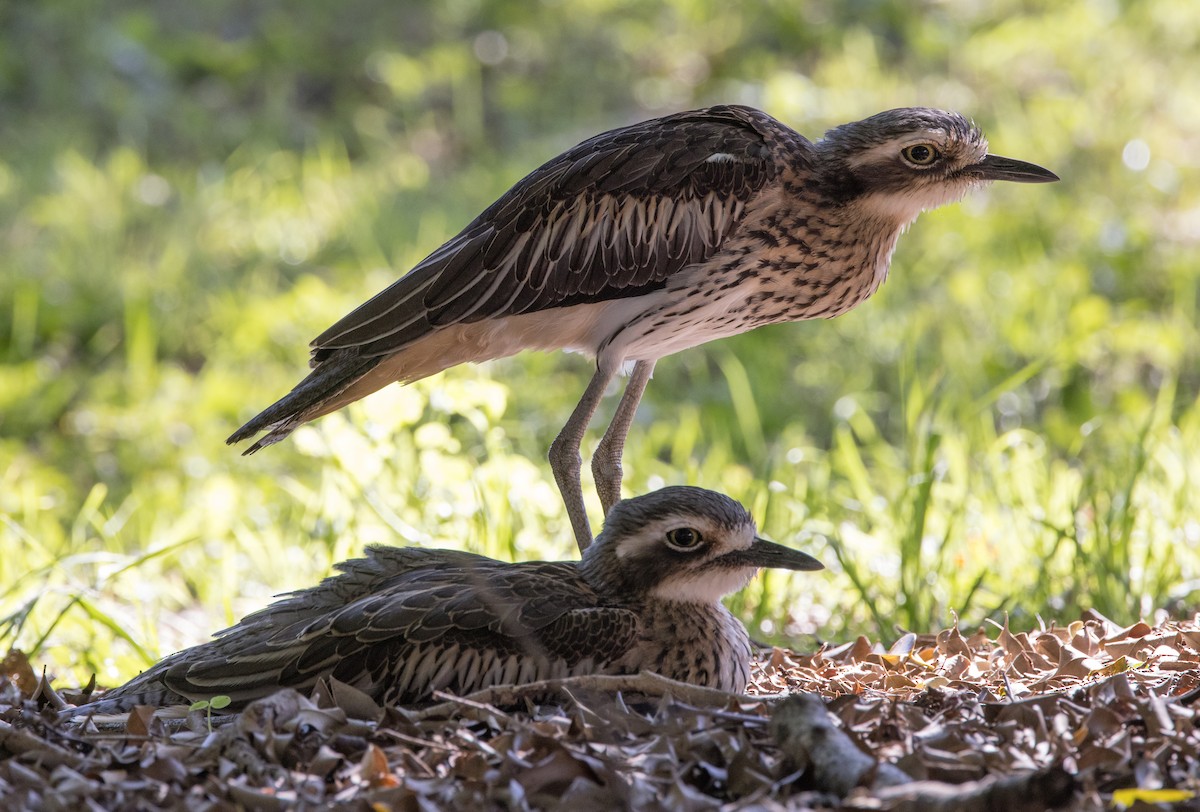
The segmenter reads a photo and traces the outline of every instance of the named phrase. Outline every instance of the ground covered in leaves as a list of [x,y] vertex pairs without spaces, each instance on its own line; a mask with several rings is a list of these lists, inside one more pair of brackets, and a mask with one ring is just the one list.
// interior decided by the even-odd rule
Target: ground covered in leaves
[[[439,809],[443,808],[702,809],[728,808],[913,809],[1163,808],[1152,804],[1193,805],[1200,786],[1200,733],[1194,701],[1200,694],[1200,619],[1121,628],[1097,615],[1065,625],[1016,634],[1007,628],[906,636],[886,650],[863,639],[810,654],[778,649],[763,652],[748,696],[737,697],[644,678],[575,679],[531,690],[501,690],[418,709],[382,708],[347,685],[321,685],[311,698],[285,691],[228,717],[184,709],[66,723],[52,708],[64,700],[36,677],[19,653],[9,654],[0,699],[0,807],[72,809]],[[805,709],[785,695],[817,694],[811,730]],[[853,758],[834,757],[840,740],[848,741]],[[836,774],[861,758],[869,768]]]

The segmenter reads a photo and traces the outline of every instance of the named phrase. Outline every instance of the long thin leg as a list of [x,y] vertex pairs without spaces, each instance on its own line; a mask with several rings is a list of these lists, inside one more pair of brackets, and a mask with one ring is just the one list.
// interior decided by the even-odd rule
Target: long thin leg
[[652,375],[655,364],[655,360],[641,360],[635,364],[624,392],[616,409],[611,423],[594,451],[591,464],[597,492],[605,515],[621,497],[621,487],[623,475],[622,457],[627,435],[646,387]]
[[562,430],[550,446],[549,455],[550,465],[563,499],[581,553],[591,542],[592,536],[583,499],[580,474],[581,462],[580,449],[582,440],[588,426],[610,381],[614,376],[617,369],[599,365],[575,409]]

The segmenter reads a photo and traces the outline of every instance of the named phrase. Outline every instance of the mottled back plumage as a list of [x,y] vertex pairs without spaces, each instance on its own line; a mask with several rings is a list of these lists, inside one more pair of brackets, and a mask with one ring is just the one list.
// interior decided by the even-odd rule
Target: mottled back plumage
[[[748,202],[779,175],[780,165],[773,147],[791,132],[760,111],[729,105],[679,114],[596,135],[527,175],[455,236],[396,282],[329,328],[312,342],[311,366],[316,370],[289,395],[238,430],[230,443],[268,431],[247,453],[284,438],[293,428],[342,404],[339,396],[390,354],[397,353],[447,327],[509,317],[585,303],[635,297],[660,289],[674,273],[712,258],[739,225]],[[370,381],[371,391],[393,380],[409,380],[431,373],[422,367],[415,376],[401,370],[388,380]],[[445,366],[480,358],[446,358]]]
[[716,253],[738,224],[748,201],[780,172],[768,146],[767,118],[742,108],[715,108],[679,115],[602,134],[579,145],[535,170],[403,278],[321,334],[313,343],[314,367],[338,349],[355,348],[359,356],[379,356],[394,352],[438,327],[641,294],[660,287],[669,276]]
[[284,687],[309,690],[321,679],[333,678],[356,687],[383,703],[414,703],[440,690],[464,694],[487,686],[585,674],[635,673],[647,668],[671,677],[736,692],[745,687],[750,649],[745,630],[719,602],[721,596],[742,587],[761,565],[803,570],[821,568],[811,556],[755,538],[753,519],[736,502],[713,492],[692,488],[670,488],[621,503],[612,513],[609,525],[581,562],[538,562],[507,564],[465,552],[372,546],[364,557],[337,565],[340,573],[254,613],[208,642],[168,657],[143,674],[75,712],[117,713],[139,705],[181,704],[218,695],[230,696],[235,708]]

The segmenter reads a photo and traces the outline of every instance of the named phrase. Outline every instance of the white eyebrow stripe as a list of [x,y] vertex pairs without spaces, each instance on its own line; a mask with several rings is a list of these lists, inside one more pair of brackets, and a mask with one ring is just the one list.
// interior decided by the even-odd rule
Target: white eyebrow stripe
[[882,163],[898,155],[902,148],[916,144],[925,143],[931,143],[943,150],[949,135],[943,130],[925,130],[918,133],[911,133],[891,139],[883,143],[875,145],[854,155],[849,159],[852,167],[866,166],[876,163]]
[[680,520],[676,517],[669,518],[657,518],[648,522],[633,536],[622,540],[615,550],[618,559],[623,559],[637,553],[658,547],[669,529],[680,526]]

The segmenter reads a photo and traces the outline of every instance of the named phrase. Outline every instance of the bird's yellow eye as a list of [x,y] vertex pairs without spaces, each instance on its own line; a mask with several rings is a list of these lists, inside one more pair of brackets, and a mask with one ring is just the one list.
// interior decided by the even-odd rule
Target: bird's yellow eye
[[915,144],[904,148],[901,153],[903,158],[910,164],[915,166],[922,167],[930,166],[940,158],[940,153],[938,149],[932,145],[928,144]]
[[691,528],[685,527],[670,529],[666,535],[666,539],[669,545],[677,549],[684,550],[689,550],[694,549],[699,546],[703,539],[702,535],[697,531]]

